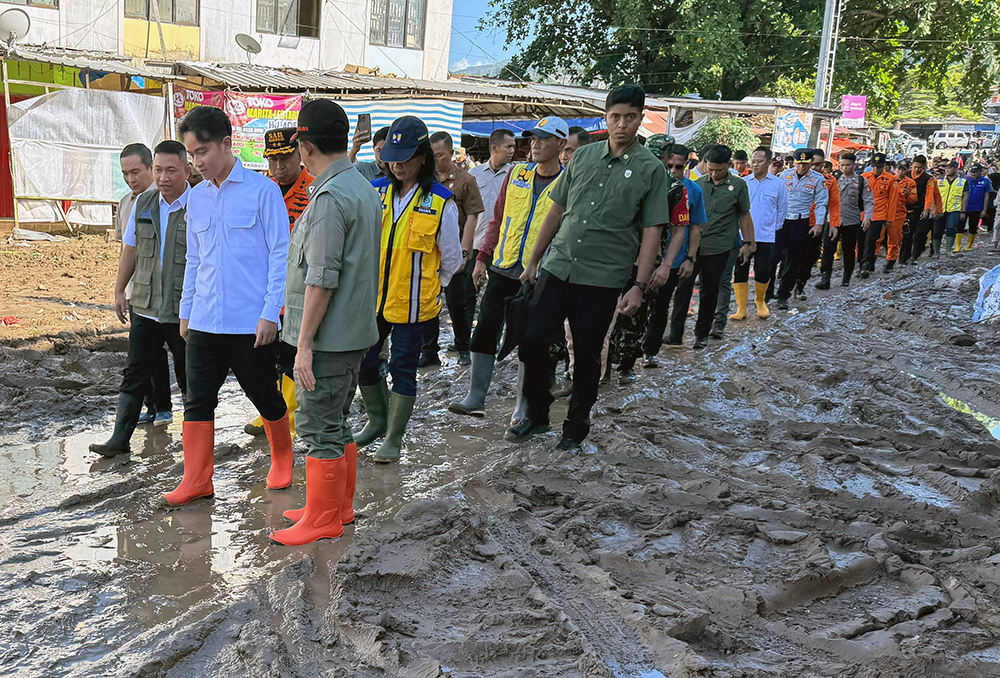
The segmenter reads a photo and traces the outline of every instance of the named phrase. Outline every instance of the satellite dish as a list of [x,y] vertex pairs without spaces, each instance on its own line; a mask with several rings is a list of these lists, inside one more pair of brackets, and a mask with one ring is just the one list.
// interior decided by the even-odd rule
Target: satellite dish
[[[260,53],[262,48],[260,44],[256,39],[249,35],[244,33],[239,33],[234,37],[238,46],[247,52],[248,65],[249,63],[250,65],[252,56]],[[2,31],[0,31],[0,36],[2,36]],[[12,11],[21,11],[19,10],[9,10]]]
[[22,10],[18,9],[10,9],[0,14],[0,39],[11,45],[17,40],[24,37],[28,33],[30,26],[30,18],[28,14]]

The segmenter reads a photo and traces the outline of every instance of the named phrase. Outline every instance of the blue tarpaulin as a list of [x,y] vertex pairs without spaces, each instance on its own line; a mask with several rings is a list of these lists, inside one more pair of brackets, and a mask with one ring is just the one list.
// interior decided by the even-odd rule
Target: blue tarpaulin
[[[502,128],[511,130],[518,136],[525,130],[532,129],[538,120],[504,120],[502,121],[464,121],[462,125],[462,134],[477,137],[489,137],[494,130]],[[564,119],[569,127],[578,126],[590,132],[606,131],[606,123],[604,119],[599,117],[589,118]]]

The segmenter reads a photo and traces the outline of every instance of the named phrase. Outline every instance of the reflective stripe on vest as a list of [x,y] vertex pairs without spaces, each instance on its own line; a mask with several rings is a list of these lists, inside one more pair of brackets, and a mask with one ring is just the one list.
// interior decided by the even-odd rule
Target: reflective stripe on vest
[[493,265],[499,269],[510,269],[522,263],[523,257],[532,253],[541,225],[553,204],[549,194],[558,179],[553,179],[541,192],[536,199],[534,192],[534,180],[537,173],[537,163],[517,164],[511,171],[506,190],[503,218],[499,243],[494,253]]
[[379,180],[372,183],[379,192],[382,203],[382,228],[380,248],[380,267],[378,311],[387,322],[401,324],[421,322],[436,318],[440,310],[440,280],[438,276],[441,260],[441,252],[437,245],[437,238],[446,201],[451,194],[444,186],[436,183],[428,194],[419,188],[394,220],[392,186],[388,180]]
[[954,181],[950,182],[945,178],[938,179],[938,184],[942,199],[942,203],[944,212],[957,212],[961,211],[961,205],[966,183],[965,179],[961,177],[956,177]]

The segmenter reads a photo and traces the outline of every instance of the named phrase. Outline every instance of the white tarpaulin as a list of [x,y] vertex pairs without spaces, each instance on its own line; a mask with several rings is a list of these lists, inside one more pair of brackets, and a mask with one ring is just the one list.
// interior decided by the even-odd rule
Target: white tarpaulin
[[980,291],[974,306],[973,322],[993,320],[1000,316],[1000,264],[983,275],[980,279]]
[[163,98],[149,95],[101,90],[66,89],[12,104],[8,112],[11,151],[14,179],[13,193],[16,198],[42,198],[56,200],[82,200],[115,203],[128,190],[121,175],[118,156],[125,145],[140,142],[151,148],[165,138],[166,112]]

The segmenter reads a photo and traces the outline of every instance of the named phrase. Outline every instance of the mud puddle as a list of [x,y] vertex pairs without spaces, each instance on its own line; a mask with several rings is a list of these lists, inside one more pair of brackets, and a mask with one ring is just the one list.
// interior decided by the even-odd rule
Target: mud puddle
[[[1000,676],[1000,528],[1000,446],[985,428],[1000,415],[994,354],[1000,341],[983,327],[977,345],[961,347],[873,320],[872,309],[886,308],[946,322],[956,305],[970,310],[975,293],[968,285],[927,290],[920,283],[987,258],[978,250],[957,262],[944,261],[827,294],[815,292],[794,314],[730,324],[726,339],[697,354],[688,348],[663,350],[660,368],[644,370],[635,384],[602,386],[591,437],[581,455],[555,452],[556,431],[519,447],[501,439],[511,411],[516,366],[510,360],[499,367],[484,420],[462,419],[446,411],[448,402],[463,395],[468,376],[449,355],[443,368],[422,373],[421,392],[402,463],[385,469],[363,457],[358,476],[358,521],[340,540],[292,550],[269,543],[267,531],[285,526],[281,512],[301,504],[303,459],[298,456],[292,489],[266,491],[267,445],[241,432],[252,408],[233,383],[227,384],[217,422],[216,497],[167,511],[158,498],[179,479],[180,424],[136,432],[131,458],[101,461],[86,446],[104,435],[123,357],[120,344],[64,341],[61,350],[9,345],[4,356],[47,371],[35,390],[12,385],[0,461],[0,676],[396,676],[515,677]],[[92,378],[75,387],[80,368]]]

